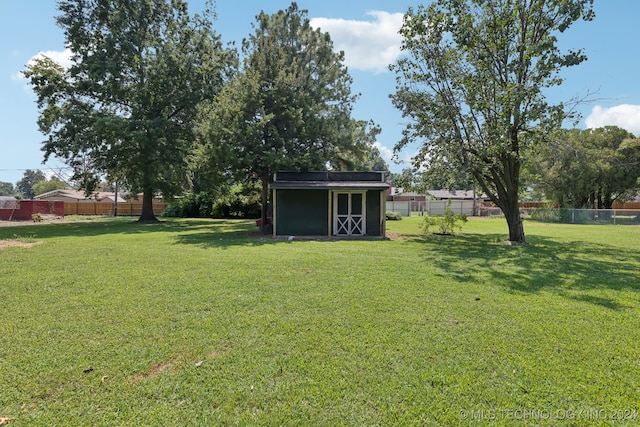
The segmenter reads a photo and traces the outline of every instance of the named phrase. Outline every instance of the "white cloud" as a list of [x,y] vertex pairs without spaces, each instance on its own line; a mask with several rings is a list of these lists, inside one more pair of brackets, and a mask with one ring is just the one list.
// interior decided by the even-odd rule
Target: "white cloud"
[[382,11],[371,11],[366,14],[373,17],[374,21],[365,21],[323,18],[311,18],[311,25],[330,34],[336,50],[345,52],[345,63],[350,68],[378,73],[388,71],[388,65],[394,62],[401,55],[400,47],[402,39],[399,33],[403,20],[403,13],[390,13]]
[[388,164],[392,163],[393,153],[393,151],[387,147],[381,144],[380,142],[376,141],[373,145],[374,147],[378,149],[381,158]]
[[608,125],[617,126],[626,130],[637,136],[640,136],[640,105],[623,104],[609,108],[605,108],[600,106],[595,106],[592,110],[591,114],[585,119],[586,128],[596,128],[603,127]]
[[[69,68],[72,64],[72,60],[71,59],[72,53],[70,49],[66,49],[63,51],[42,51],[35,55],[29,59],[26,65],[27,66],[34,64],[35,60],[44,56],[48,57],[60,65],[65,68]],[[25,80],[21,70],[11,75],[12,80]]]
[[[65,68],[69,68],[72,64],[71,58],[72,54],[71,50],[67,48],[63,51],[51,51],[41,52],[35,57],[42,56],[46,56],[50,58]],[[34,57],[32,60],[36,58]]]

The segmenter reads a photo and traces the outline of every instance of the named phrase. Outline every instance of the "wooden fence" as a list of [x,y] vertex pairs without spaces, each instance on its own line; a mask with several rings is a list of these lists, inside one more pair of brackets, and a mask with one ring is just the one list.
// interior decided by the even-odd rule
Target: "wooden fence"
[[[64,215],[93,215],[114,216],[114,202],[68,202],[64,201]],[[132,202],[119,202],[117,205],[117,216],[140,216],[142,209],[142,201]],[[153,208],[154,214],[158,216],[162,214],[168,203],[162,202],[153,202]]]
[[614,203],[612,206],[612,209],[627,209],[640,210],[640,202],[627,202],[623,204]]

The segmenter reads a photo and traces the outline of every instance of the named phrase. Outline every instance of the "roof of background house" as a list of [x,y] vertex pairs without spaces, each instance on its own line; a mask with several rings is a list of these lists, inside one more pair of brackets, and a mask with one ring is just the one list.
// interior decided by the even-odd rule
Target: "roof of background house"
[[396,196],[409,196],[414,197],[418,196],[422,196],[426,195],[424,193],[412,192],[399,192],[394,194]]
[[[115,193],[111,192],[100,192],[94,193],[88,198],[83,190],[75,190],[57,189],[35,196],[35,199],[49,199],[53,197],[65,197],[75,199],[79,201],[95,200],[98,201],[114,201],[115,197]],[[126,200],[119,193],[118,198],[118,202],[125,202]]]
[[436,199],[449,200],[447,199],[458,200],[471,200],[475,198],[478,199],[485,199],[488,197],[483,194],[478,194],[470,190],[428,190],[426,193]]

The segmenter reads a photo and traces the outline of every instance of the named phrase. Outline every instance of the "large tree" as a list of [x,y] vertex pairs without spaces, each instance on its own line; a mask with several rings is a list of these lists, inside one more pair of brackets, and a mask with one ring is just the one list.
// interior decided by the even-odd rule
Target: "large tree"
[[28,169],[23,173],[23,178],[16,183],[16,190],[20,192],[22,198],[27,199],[32,199],[35,195],[33,188],[34,185],[41,181],[46,181],[46,176],[42,171],[38,170],[32,170]]
[[8,182],[0,182],[0,196],[13,196],[15,195],[15,191],[14,186],[12,183]]
[[527,156],[527,169],[537,190],[543,192],[546,198],[556,203],[561,207],[610,209],[615,201],[623,202],[636,193],[640,187],[640,139],[623,129],[613,126],[608,126],[603,128],[582,130],[576,129],[562,131]]
[[589,20],[593,17],[592,0],[436,0],[432,4],[407,11],[401,31],[403,56],[393,67],[398,76],[397,92],[391,96],[395,106],[411,120],[396,151],[415,141],[421,144],[414,161],[417,166],[425,168],[445,166],[470,173],[490,199],[500,207],[507,221],[510,241],[525,242],[525,235],[518,206],[522,152],[560,126],[567,117],[562,104],[552,106],[546,101],[544,89],[562,83],[559,72],[562,68],[579,64],[586,59],[582,51],[560,52],[556,38],[579,18]]
[[354,158],[366,156],[371,135],[377,133],[377,128],[371,128],[370,123],[351,119],[352,104],[357,97],[350,92],[351,78],[343,62],[343,53],[335,53],[329,35],[311,27],[306,10],[299,10],[295,2],[287,8],[272,15],[261,12],[254,27],[255,33],[243,41],[243,67],[238,77],[225,88],[211,110],[205,113],[206,131],[211,142],[209,152],[217,168],[227,163],[237,178],[260,181],[262,189],[262,224],[266,226],[268,186],[275,171],[280,169],[297,170],[324,170],[328,164],[338,168],[357,163]]
[[67,188],[68,185],[56,178],[52,178],[51,180],[44,180],[40,181],[33,185],[32,189],[35,195],[40,195],[54,190],[63,189]]
[[40,130],[48,137],[44,144],[45,160],[54,155],[63,159],[76,171],[73,178],[91,188],[97,181],[93,175],[102,173],[127,185],[134,191],[143,193],[143,208],[139,221],[156,221],[152,206],[153,197],[159,192],[168,197],[180,190],[187,180],[186,161],[194,142],[193,125],[197,106],[202,100],[212,98],[222,86],[225,73],[236,57],[223,48],[219,38],[212,30],[211,12],[207,11],[201,15],[189,15],[186,2],[179,0],[62,0],[58,6],[61,14],[56,20],[65,32],[67,48],[72,51],[72,65],[67,70],[45,56],[37,60],[23,72],[29,79],[38,98]]

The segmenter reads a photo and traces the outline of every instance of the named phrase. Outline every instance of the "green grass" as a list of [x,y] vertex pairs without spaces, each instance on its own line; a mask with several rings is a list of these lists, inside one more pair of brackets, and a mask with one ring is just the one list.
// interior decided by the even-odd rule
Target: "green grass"
[[0,240],[22,235],[45,243],[34,246],[0,248],[0,419],[9,417],[11,426],[216,425],[513,425],[636,425],[639,419],[611,421],[612,417],[638,414],[640,403],[640,227],[545,224],[527,221],[525,225],[529,245],[507,246],[502,241],[507,234],[504,220],[470,220],[458,236],[432,237],[419,234],[419,217],[388,222],[389,232],[401,235],[393,241],[278,241],[257,237],[253,221],[168,220],[156,225],[140,225],[125,217],[93,221],[0,228]]

